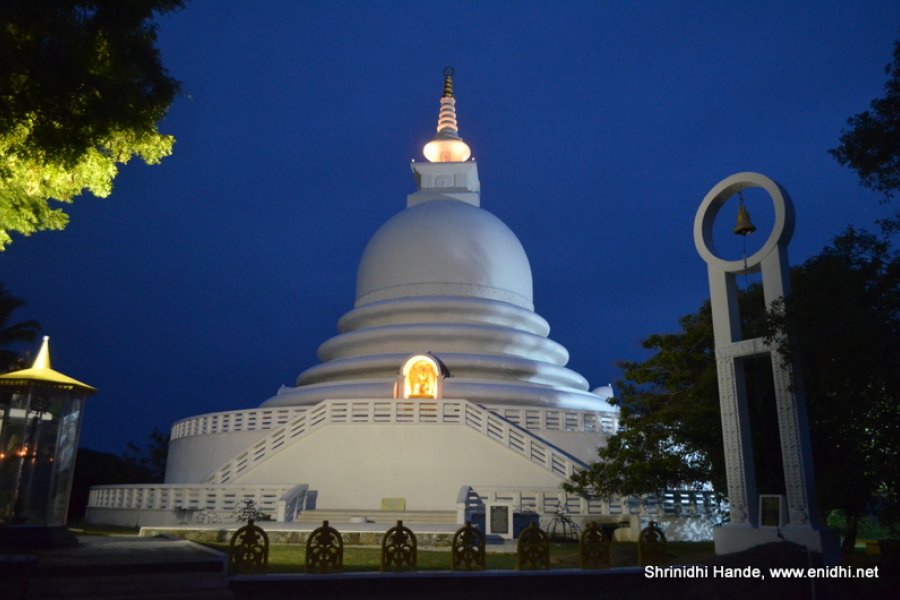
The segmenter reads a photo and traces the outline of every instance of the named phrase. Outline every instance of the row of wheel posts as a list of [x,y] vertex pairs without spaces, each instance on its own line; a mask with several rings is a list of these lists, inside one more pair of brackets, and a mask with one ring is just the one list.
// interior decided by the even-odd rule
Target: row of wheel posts
[[[267,533],[250,519],[247,524],[236,531],[229,544],[229,574],[265,573],[268,569],[269,542]],[[308,536],[306,544],[305,572],[321,574],[343,572],[344,543],[342,535],[326,521]],[[417,540],[413,531],[397,520],[397,525],[386,531],[381,544],[381,570],[385,572],[404,572],[417,570]],[[453,535],[451,547],[451,568],[455,571],[477,571],[486,569],[485,534],[467,523]],[[610,553],[613,530],[603,528],[593,521],[582,533],[579,540],[580,565],[582,569],[602,569],[611,567]],[[519,537],[517,545],[517,570],[550,569],[550,537],[533,522]],[[658,565],[667,563],[666,537],[656,523],[652,521],[641,531],[638,542],[638,560],[641,565]]]

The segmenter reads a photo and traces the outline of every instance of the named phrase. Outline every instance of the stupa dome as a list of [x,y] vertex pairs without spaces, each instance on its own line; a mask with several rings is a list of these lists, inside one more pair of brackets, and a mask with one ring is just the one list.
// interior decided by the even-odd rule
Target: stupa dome
[[356,307],[373,302],[403,297],[428,296],[451,296],[474,297],[503,301],[531,310],[533,305],[531,268],[522,244],[511,230],[498,218],[484,209],[457,200],[432,200],[409,207],[397,214],[380,227],[369,241],[361,259],[357,277]]

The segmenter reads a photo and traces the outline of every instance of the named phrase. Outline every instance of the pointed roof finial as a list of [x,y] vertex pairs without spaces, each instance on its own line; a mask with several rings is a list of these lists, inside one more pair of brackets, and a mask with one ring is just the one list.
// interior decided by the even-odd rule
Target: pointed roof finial
[[51,364],[49,350],[49,336],[43,336],[42,344],[36,357],[31,368],[38,369],[51,369]]
[[437,133],[433,140],[426,145],[423,150],[426,159],[432,162],[463,162],[469,159],[471,155],[471,151],[467,144],[459,137],[455,106],[452,77],[455,71],[449,66],[444,68],[444,84],[443,95],[440,100],[440,107],[438,119]]
[[445,67],[443,72],[444,76],[444,90],[443,97],[453,97],[453,86],[452,77],[455,71],[452,66]]

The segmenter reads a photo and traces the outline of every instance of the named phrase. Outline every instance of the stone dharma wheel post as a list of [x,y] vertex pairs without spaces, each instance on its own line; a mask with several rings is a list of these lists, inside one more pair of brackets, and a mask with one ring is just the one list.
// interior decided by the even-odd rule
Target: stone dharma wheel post
[[[788,194],[780,185],[758,173],[744,172],[735,174],[721,181],[709,191],[700,206],[694,220],[694,239],[697,250],[708,266],[708,270],[730,514],[730,523],[714,530],[716,554],[732,553],[765,543],[788,540],[824,554],[826,561],[837,556],[833,536],[820,529],[814,498],[813,466],[805,401],[800,390],[791,385],[793,366],[784,363],[776,348],[765,343],[763,338],[742,339],[736,279],[738,274],[761,272],[766,307],[790,294],[787,247],[794,230],[794,209]],[[773,522],[761,522],[753,456],[743,359],[767,354],[771,359],[785,483],[787,513]],[[730,197],[746,188],[763,188],[774,204],[774,226],[763,246],[755,253],[743,260],[725,260],[717,255],[713,242],[713,225],[718,212]]]

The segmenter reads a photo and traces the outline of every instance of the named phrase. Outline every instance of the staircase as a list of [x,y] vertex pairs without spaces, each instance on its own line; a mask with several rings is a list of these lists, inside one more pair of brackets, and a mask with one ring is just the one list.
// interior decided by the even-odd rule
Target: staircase
[[561,480],[570,478],[574,472],[586,468],[585,464],[577,458],[545,441],[533,433],[481,406],[466,400],[441,399],[436,401],[372,400],[325,400],[301,414],[236,455],[207,476],[201,483],[218,484],[232,483],[244,473],[292,445],[320,428],[333,425],[437,423],[460,426],[476,431],[517,454],[559,476]]

